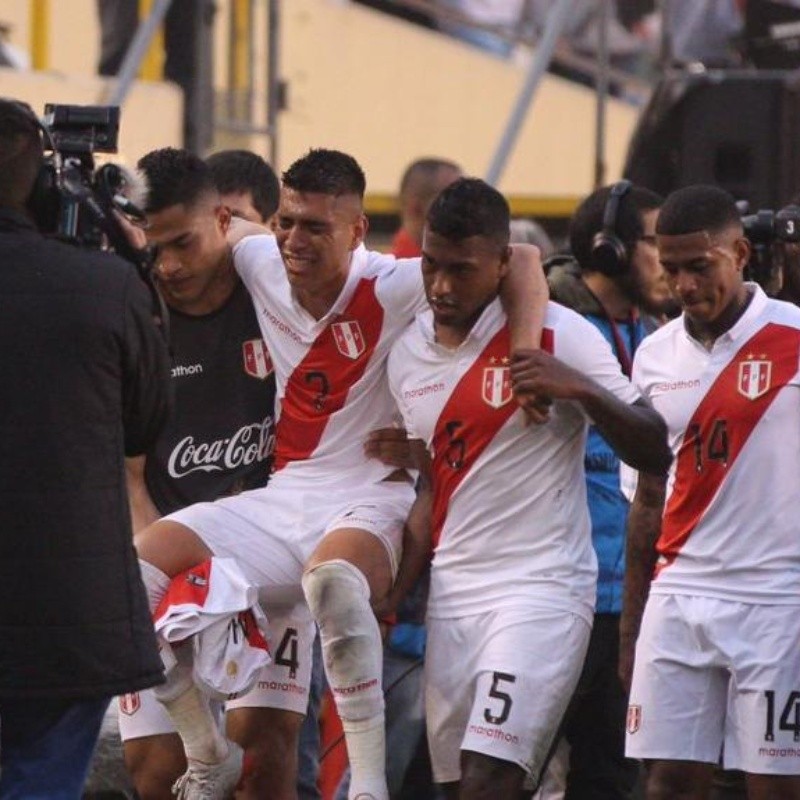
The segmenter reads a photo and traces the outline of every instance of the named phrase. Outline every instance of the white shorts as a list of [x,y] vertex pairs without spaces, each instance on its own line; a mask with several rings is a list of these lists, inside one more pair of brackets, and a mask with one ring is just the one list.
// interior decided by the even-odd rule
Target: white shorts
[[434,779],[438,784],[460,780],[460,750],[475,751],[517,764],[536,780],[579,677],[590,637],[590,626],[580,615],[553,608],[515,606],[466,617],[428,620],[428,639],[425,664],[426,717]]
[[[308,706],[309,688],[312,665],[312,650],[317,628],[305,604],[298,604],[290,609],[272,608],[269,614],[269,641],[273,662],[263,670],[257,686],[244,696],[225,702],[225,710],[240,708],[273,708],[291,711],[305,715]],[[163,705],[156,698],[152,689],[128,694],[118,697],[120,737],[123,741],[176,732],[173,724]]]
[[628,717],[626,754],[633,758],[695,761],[716,764],[722,751],[724,767],[752,773],[784,775],[800,775],[800,606],[757,605],[706,597],[651,595],[646,606],[637,645]]
[[298,486],[297,481],[280,481],[280,473],[265,487],[218,500],[212,503],[199,503],[180,510],[165,518],[182,524],[192,529],[217,556],[235,559],[248,580],[259,588],[260,599],[268,616],[272,605],[290,605],[303,600],[301,579],[304,567],[324,536],[331,531],[345,527],[354,527],[365,530],[379,538],[385,546],[394,573],[401,553],[404,523],[415,497],[414,489],[409,483],[388,481],[349,488],[345,491],[322,486],[309,489]]

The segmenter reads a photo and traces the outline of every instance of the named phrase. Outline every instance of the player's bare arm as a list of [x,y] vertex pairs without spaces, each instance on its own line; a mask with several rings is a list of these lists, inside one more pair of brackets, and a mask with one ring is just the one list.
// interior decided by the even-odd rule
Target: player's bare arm
[[629,513],[627,535],[623,603],[620,630],[619,674],[625,688],[629,692],[633,666],[635,645],[657,557],[656,544],[660,531],[666,492],[666,476],[642,473],[639,477],[637,488]]
[[512,386],[516,394],[542,396],[554,399],[578,401],[597,427],[622,460],[639,471],[663,474],[668,470],[672,457],[667,443],[665,423],[658,413],[643,399],[627,405],[596,382],[540,349],[514,355],[511,366]]
[[394,584],[388,595],[382,600],[380,608],[375,609],[378,616],[385,616],[394,612],[403,598],[410,590],[431,559],[432,551],[432,533],[431,526],[432,504],[432,492],[430,480],[430,457],[422,440],[414,439],[409,441],[414,467],[419,470],[420,477],[417,488],[417,497],[409,512],[404,531],[402,556]]
[[[540,250],[533,245],[517,244],[511,246],[511,254],[508,273],[500,285],[500,297],[508,319],[511,340],[510,345],[512,354],[518,351],[539,348],[549,297],[548,285],[541,263]],[[540,423],[547,421],[549,404],[547,400],[531,395],[518,395],[517,400],[522,406],[531,422]]]
[[138,456],[126,459],[126,483],[129,500],[133,533],[135,534],[157,520],[161,517],[150,496],[145,482],[144,475],[146,456]]
[[238,217],[232,216],[230,222],[226,235],[226,239],[231,248],[233,247],[243,239],[249,236],[262,235],[271,235],[272,231],[267,227]]
[[510,345],[512,354],[518,350],[535,349],[539,347],[549,298],[549,291],[541,261],[539,249],[535,245],[516,244],[511,246],[511,254],[508,273],[500,284],[500,298],[508,319],[511,340]]

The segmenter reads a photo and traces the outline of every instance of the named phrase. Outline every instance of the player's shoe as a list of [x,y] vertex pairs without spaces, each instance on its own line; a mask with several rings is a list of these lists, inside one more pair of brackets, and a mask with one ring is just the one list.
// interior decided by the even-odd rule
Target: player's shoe
[[216,764],[206,764],[201,762],[190,760],[188,769],[175,783],[172,788],[172,793],[180,800],[227,800],[232,797],[235,788],[241,776],[243,752],[237,745],[229,743],[229,753],[225,760]]

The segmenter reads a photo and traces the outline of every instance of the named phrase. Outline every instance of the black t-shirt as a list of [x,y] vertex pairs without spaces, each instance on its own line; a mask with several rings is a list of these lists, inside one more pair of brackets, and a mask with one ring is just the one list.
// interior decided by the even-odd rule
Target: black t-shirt
[[208,315],[192,316],[171,310],[172,381],[175,395],[174,413],[155,446],[146,456],[145,479],[150,496],[163,515],[199,501],[206,501],[266,485],[274,441],[275,380],[269,355],[262,339],[252,301],[241,282],[222,308]]

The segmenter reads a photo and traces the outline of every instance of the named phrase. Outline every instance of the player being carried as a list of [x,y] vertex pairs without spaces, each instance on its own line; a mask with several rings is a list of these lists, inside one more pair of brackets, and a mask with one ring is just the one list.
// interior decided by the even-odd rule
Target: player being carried
[[[390,591],[400,551],[404,523],[415,494],[406,471],[395,470],[365,455],[366,432],[391,426],[397,415],[386,381],[385,363],[391,345],[426,302],[419,263],[368,252],[362,245],[368,224],[363,212],[364,174],[353,158],[336,150],[312,150],[284,173],[276,235],[245,237],[234,249],[234,266],[254,299],[262,332],[273,359],[277,384],[277,422],[274,473],[266,488],[180,510],[135,537],[152,608],[156,608],[173,576],[215,555],[236,560],[246,580],[258,588],[268,614],[271,605],[305,600],[319,627],[326,670],[343,724],[352,771],[350,796],[386,800],[381,639],[370,601],[379,601]],[[206,700],[187,672],[173,675],[164,702],[183,740],[189,764],[181,789],[185,798],[223,797],[238,776],[238,762],[215,726]],[[535,248],[519,246],[502,289],[514,317],[512,347],[536,347],[547,290]],[[310,659],[310,652],[298,652],[297,659]]]

